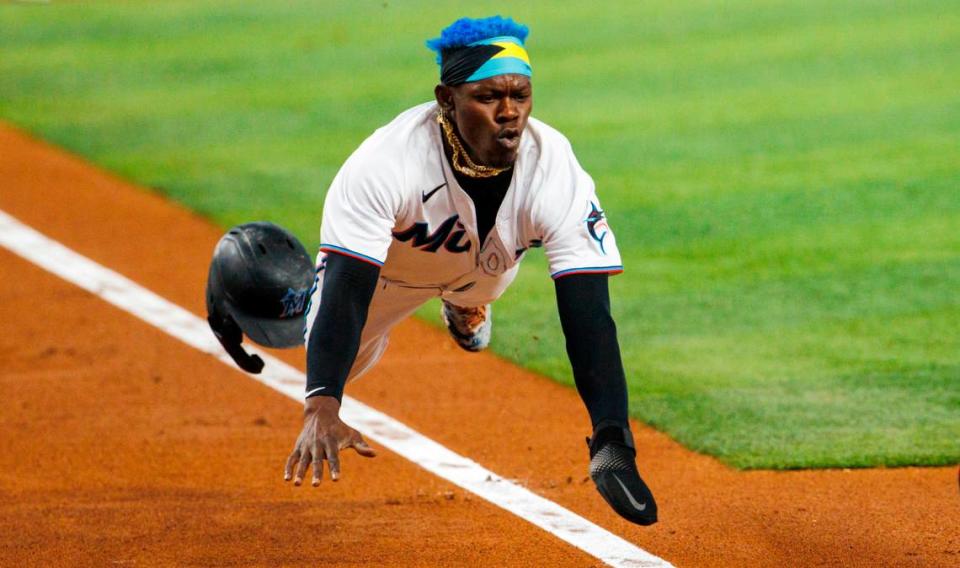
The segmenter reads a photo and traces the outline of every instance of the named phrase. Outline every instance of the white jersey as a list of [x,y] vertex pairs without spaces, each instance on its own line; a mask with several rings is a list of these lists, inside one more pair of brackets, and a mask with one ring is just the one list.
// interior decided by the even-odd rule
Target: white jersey
[[596,195],[593,180],[580,166],[566,137],[546,124],[531,117],[523,134],[512,180],[485,243],[479,241],[473,200],[461,189],[444,154],[440,129],[436,122],[437,104],[430,102],[409,109],[365,140],[340,169],[326,196],[321,233],[321,251],[344,254],[381,266],[381,278],[405,287],[437,289],[443,295],[472,290],[471,299],[461,304],[481,304],[497,298],[514,278],[518,264],[530,247],[544,247],[552,278],[573,273],[621,273],[621,257]]

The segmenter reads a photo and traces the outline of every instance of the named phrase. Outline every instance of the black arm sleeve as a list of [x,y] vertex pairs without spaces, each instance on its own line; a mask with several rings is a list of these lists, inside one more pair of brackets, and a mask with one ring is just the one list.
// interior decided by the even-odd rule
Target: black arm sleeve
[[324,387],[310,396],[331,396],[341,401],[347,377],[359,349],[361,333],[366,321],[368,310],[379,276],[379,267],[353,258],[338,254],[328,254],[324,270],[322,297],[311,331],[307,348],[307,380],[306,393]]
[[588,410],[593,426],[605,420],[627,425],[628,402],[625,378],[614,321],[611,315],[608,286],[608,276],[604,274],[575,274],[558,278],[555,282],[558,310],[577,389]]

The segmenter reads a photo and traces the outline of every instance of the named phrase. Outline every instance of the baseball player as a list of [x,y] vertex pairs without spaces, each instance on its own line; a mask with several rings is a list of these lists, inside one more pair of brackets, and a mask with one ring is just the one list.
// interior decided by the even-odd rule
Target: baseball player
[[627,392],[614,321],[610,313],[607,278],[622,271],[620,254],[589,175],[580,166],[565,136],[530,115],[533,100],[532,71],[525,45],[528,27],[499,17],[457,20],[426,45],[436,52],[441,75],[433,101],[409,109],[367,138],[343,165],[330,187],[324,204],[317,278],[306,319],[307,379],[303,429],[285,465],[285,479],[300,485],[313,465],[312,485],[320,484],[325,459],[333,480],[340,478],[339,452],[348,447],[367,457],[376,455],[359,434],[340,420],[339,410],[345,384],[370,369],[383,356],[391,328],[431,298],[442,299],[442,318],[455,342],[467,351],[487,348],[491,335],[491,305],[515,278],[520,262],[529,248],[543,247],[555,284],[559,314],[577,387],[589,413],[593,432],[588,440],[591,476],[603,497],[622,516],[643,526],[656,522],[657,509],[652,495],[638,473],[627,411]]

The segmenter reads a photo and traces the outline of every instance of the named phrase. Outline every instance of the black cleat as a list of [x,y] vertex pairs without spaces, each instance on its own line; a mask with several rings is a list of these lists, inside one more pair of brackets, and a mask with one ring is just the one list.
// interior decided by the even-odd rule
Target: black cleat
[[629,428],[611,421],[604,421],[597,425],[591,438],[587,439],[591,457],[590,468],[590,475],[604,499],[620,516],[634,523],[646,526],[657,522],[657,508],[653,495],[640,476],[635,461],[636,453],[632,435]]

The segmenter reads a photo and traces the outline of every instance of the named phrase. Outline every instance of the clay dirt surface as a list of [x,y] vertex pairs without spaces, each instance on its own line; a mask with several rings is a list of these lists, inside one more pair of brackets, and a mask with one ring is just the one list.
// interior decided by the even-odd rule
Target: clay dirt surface
[[[282,481],[282,465],[300,429],[300,405],[0,247],[0,389],[0,566],[222,566],[226,565],[591,566],[600,562],[532,525],[436,477],[383,448],[374,460],[346,454],[340,482],[297,488]],[[634,424],[640,469],[658,497],[661,521],[650,529],[631,525],[610,511],[587,478],[588,418],[575,392],[490,355],[462,353],[441,330],[411,319],[395,329],[387,355],[374,371],[348,387],[347,393],[678,566],[895,566],[960,566],[960,501],[956,467],[739,473],[708,457],[697,455],[643,424]],[[222,230],[179,206],[8,126],[0,126],[0,209],[54,239],[201,316],[208,258]],[[274,353],[302,370],[303,350]]]

